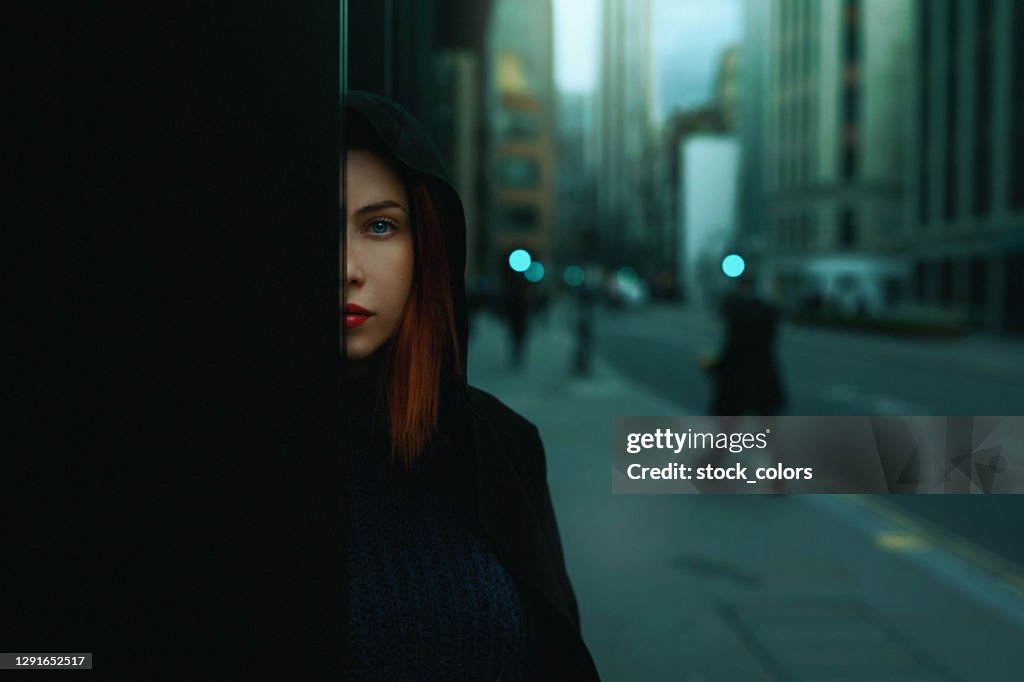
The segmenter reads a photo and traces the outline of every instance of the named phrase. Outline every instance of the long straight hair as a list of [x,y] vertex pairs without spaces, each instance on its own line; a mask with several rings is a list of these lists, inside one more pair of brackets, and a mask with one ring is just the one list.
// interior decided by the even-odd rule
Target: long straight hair
[[463,376],[449,265],[440,213],[432,192],[424,180],[406,175],[406,186],[410,201],[414,250],[414,270],[410,290],[401,322],[389,343],[383,365],[381,398],[389,427],[392,458],[409,469],[418,459],[429,440],[437,433],[441,403],[442,380],[446,371],[451,371],[460,381]]

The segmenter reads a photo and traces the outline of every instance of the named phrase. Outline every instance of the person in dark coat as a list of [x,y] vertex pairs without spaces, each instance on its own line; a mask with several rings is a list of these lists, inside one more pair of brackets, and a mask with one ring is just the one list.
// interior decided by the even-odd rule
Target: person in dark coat
[[[729,434],[736,432],[741,418],[746,415],[754,415],[759,424],[754,430],[763,432],[767,426],[769,416],[778,415],[787,403],[775,354],[778,319],[777,308],[756,296],[754,279],[748,275],[739,280],[733,293],[725,301],[722,308],[725,327],[725,336],[722,350],[717,358],[707,366],[713,382],[713,395],[709,413],[718,417],[720,431]],[[715,450],[701,465],[721,466],[723,459],[723,451]],[[784,493],[786,488],[783,482],[776,480],[770,485],[774,493]]]
[[714,394],[710,410],[712,414],[723,416],[756,415],[776,415],[784,408],[786,401],[775,354],[778,314],[775,307],[757,297],[751,276],[739,279],[735,292],[724,304],[725,338],[723,348],[716,361],[709,366],[714,383]]
[[528,333],[529,319],[529,305],[527,283],[521,272],[516,272],[507,267],[502,270],[505,274],[503,298],[503,311],[508,329],[509,347],[510,352],[509,357],[510,366],[514,369],[521,369],[524,361],[524,350]]
[[546,478],[545,452],[537,427],[492,396],[469,386],[467,379],[467,305],[463,278],[466,245],[464,211],[439,154],[416,120],[396,103],[373,94],[345,92],[344,214],[346,222],[342,311],[345,321],[342,345],[349,374],[347,402],[349,629],[346,657],[351,680],[597,680],[597,671],[581,635],[577,603],[567,571]]

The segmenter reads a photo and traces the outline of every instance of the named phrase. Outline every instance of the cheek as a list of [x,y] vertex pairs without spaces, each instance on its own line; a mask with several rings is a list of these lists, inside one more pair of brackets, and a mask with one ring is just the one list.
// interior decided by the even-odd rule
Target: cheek
[[413,277],[414,265],[414,259],[411,249],[402,255],[402,261],[399,269],[400,277],[399,285],[407,292],[411,287]]
[[367,275],[367,282],[372,285],[374,292],[373,300],[378,307],[377,313],[390,324],[397,324],[398,319],[402,316],[412,283],[414,262],[411,244],[406,245],[395,239],[387,243],[386,248],[377,249]]
[[395,244],[400,247],[395,250],[389,269],[389,290],[394,296],[394,301],[403,308],[411,288],[414,266],[414,257],[411,242]]

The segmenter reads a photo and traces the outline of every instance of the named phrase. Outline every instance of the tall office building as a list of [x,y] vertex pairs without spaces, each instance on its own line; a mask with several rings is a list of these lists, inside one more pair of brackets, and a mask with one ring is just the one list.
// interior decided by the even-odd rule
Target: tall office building
[[974,326],[998,332],[1024,333],[1024,91],[1024,3],[1013,0],[930,0],[918,3],[915,31],[914,78],[910,163],[907,174],[910,190],[903,242],[913,259],[911,295],[918,302],[956,311]]
[[552,0],[496,0],[492,11],[488,41],[488,85],[487,89],[489,190],[488,210],[490,231],[488,251],[493,268],[500,268],[502,258],[513,249],[524,248],[542,262],[549,261],[552,252],[554,172],[554,111],[555,107]]
[[763,251],[767,227],[763,209],[764,118],[763,112],[768,64],[764,58],[767,48],[766,30],[770,5],[762,0],[745,0],[743,7],[743,37],[738,56],[739,85],[738,92],[736,131],[740,144],[740,159],[738,175],[736,230],[744,256],[756,264]]
[[649,231],[641,199],[646,194],[643,187],[653,119],[653,101],[651,31],[652,0],[603,0],[601,4],[600,57],[596,135],[598,158],[597,228],[600,253],[609,264],[637,264],[617,262],[626,259],[635,259],[649,249]]
[[823,284],[812,275],[815,267],[828,263],[857,270],[845,281],[843,294],[860,309],[870,302],[895,305],[906,277],[906,260],[899,252],[901,227],[905,217],[906,139],[909,134],[909,96],[913,0],[765,0],[766,37],[763,52],[763,136],[760,149],[766,229],[764,274],[769,276],[771,288],[784,304],[794,306]]
[[591,243],[594,218],[595,176],[596,167],[595,150],[590,142],[593,134],[594,99],[591,93],[564,92],[559,94],[557,111],[556,154],[557,198],[555,204],[555,218],[558,229],[553,231],[553,244],[555,257],[560,265],[583,262],[592,256],[589,249]]

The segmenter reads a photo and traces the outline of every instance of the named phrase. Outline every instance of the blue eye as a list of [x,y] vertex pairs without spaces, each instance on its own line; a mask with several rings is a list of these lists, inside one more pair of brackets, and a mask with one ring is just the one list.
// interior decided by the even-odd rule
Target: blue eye
[[396,229],[394,224],[385,220],[375,220],[368,225],[367,230],[371,235],[378,236],[384,236],[389,234]]

